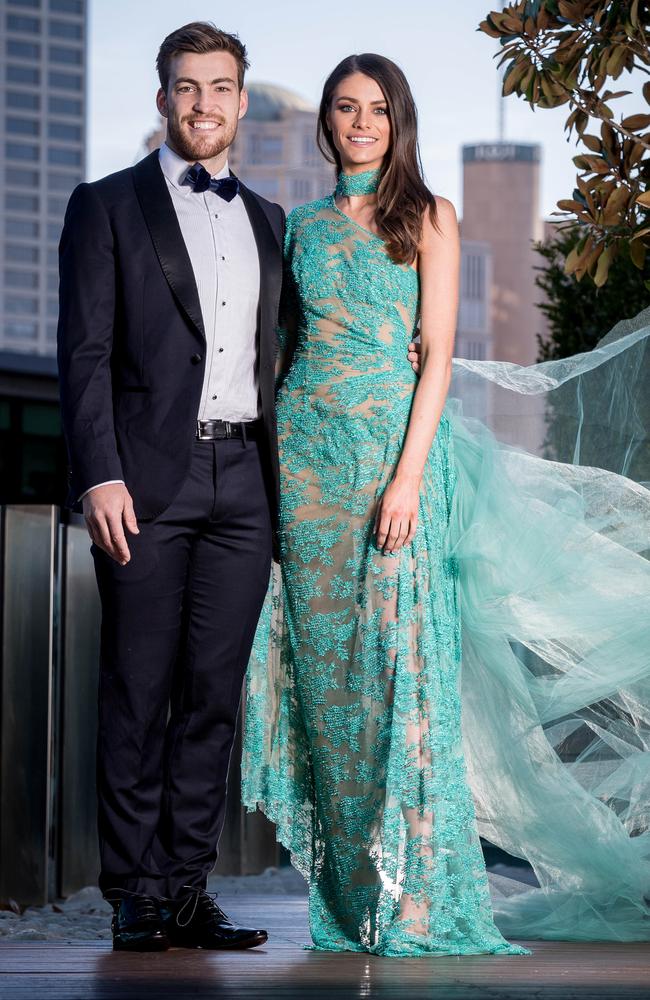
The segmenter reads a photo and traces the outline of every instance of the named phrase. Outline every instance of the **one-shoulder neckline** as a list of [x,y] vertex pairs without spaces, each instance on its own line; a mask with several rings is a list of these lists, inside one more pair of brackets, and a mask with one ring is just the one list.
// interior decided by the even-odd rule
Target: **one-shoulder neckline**
[[[376,233],[363,226],[338,207],[335,200],[335,194],[333,193],[329,196],[331,205],[335,212],[345,219],[349,224],[365,233],[374,239],[385,245],[385,241]],[[411,265],[402,265],[417,276],[419,277],[419,271]]]

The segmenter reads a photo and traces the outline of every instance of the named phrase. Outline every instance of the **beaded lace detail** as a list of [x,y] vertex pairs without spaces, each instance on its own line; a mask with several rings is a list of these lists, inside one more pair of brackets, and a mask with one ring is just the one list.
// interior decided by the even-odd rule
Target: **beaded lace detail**
[[387,955],[529,953],[504,939],[494,923],[486,874],[462,752],[459,677],[461,653],[457,566],[445,553],[445,538],[456,479],[450,423],[443,414],[423,475],[418,526],[413,542],[394,556],[378,551],[372,529],[377,504],[393,474],[404,441],[416,380],[405,354],[419,315],[419,277],[412,267],[391,262],[380,239],[338,212],[331,197],[295,209],[287,220],[284,312],[297,318],[296,351],[277,398],[282,497],[280,517],[281,571],[276,568],[258,630],[248,674],[243,759],[244,801],[251,809],[259,805],[277,826],[277,835],[309,882],[310,929],[316,949],[366,951]]
[[360,196],[372,194],[378,190],[380,177],[380,169],[375,169],[353,174],[339,173],[335,192],[335,196]]

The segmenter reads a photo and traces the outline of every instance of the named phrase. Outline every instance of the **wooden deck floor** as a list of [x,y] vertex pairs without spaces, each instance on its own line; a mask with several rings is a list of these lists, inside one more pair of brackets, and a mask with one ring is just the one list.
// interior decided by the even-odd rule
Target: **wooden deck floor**
[[40,942],[0,944],[0,997],[4,1000],[171,1000],[235,1000],[306,1000],[380,998],[384,1000],[524,1000],[556,1000],[650,998],[650,946],[643,944],[529,942],[533,956],[477,956],[462,958],[390,959],[354,954],[327,954],[307,951],[302,947],[308,940],[305,899],[297,897],[219,899],[225,910],[242,923],[250,921],[269,928],[270,940],[265,948],[233,953],[174,950],[158,955],[112,953],[110,942]]

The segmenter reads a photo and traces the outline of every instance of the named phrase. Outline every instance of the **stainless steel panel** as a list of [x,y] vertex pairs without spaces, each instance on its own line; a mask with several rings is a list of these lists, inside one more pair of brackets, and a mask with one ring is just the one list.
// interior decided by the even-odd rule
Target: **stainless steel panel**
[[42,506],[7,506],[4,516],[1,688],[0,831],[0,900],[12,898],[23,904],[41,904],[47,902],[49,867],[51,746],[52,728],[52,619],[53,577],[56,520],[54,508]]
[[99,867],[97,839],[95,770],[97,723],[97,693],[101,612],[88,536],[85,526],[71,524],[62,528],[63,564],[64,571],[61,590],[62,606],[61,678],[62,706],[61,712],[62,730],[59,743],[60,761],[59,767],[58,848],[59,868],[58,891],[64,897],[87,885],[96,883]]

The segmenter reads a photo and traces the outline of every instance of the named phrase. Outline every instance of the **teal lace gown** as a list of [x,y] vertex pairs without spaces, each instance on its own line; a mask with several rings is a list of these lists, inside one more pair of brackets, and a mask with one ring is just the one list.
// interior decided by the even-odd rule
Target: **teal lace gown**
[[[643,711],[629,723],[630,698],[613,740],[603,741],[602,718],[613,719],[611,703],[599,714],[598,703],[622,693],[616,663],[588,659],[614,638],[603,634],[602,614],[623,614],[624,597],[597,601],[604,573],[634,571],[635,586],[624,585],[635,615],[650,611],[650,578],[637,541],[650,522],[647,490],[616,472],[610,473],[620,502],[629,481],[637,505],[626,504],[628,537],[615,539],[609,497],[588,527],[587,486],[557,471],[581,467],[537,458],[495,439],[484,425],[468,420],[454,396],[447,403],[425,466],[416,538],[398,554],[384,555],[377,547],[372,529],[378,502],[393,474],[405,437],[416,381],[405,354],[418,320],[419,277],[413,268],[392,263],[380,238],[347,218],[329,197],[294,210],[287,219],[285,308],[297,323],[294,356],[277,398],[281,467],[281,567],[275,567],[248,671],[242,772],[244,803],[267,814],[309,885],[310,930],[315,948],[395,955],[527,954],[503,937],[650,937],[650,913],[643,898],[650,885],[646,813],[638,808],[650,774],[643,751]],[[489,886],[478,832],[533,864],[539,888],[497,879]],[[638,643],[650,636],[647,617],[637,628],[624,669],[637,706],[649,703],[650,667]],[[458,374],[495,386],[516,383],[515,366],[480,369],[468,362]],[[586,580],[576,606],[576,548],[584,531]],[[531,386],[518,386],[522,398],[547,390],[553,377],[547,368]],[[585,729],[566,760],[560,749],[580,725]],[[590,772],[580,773],[580,754],[592,755]],[[650,332],[647,326],[634,342],[640,350]],[[560,386],[576,373],[567,369],[556,380]],[[571,506],[572,490],[581,490],[582,503]],[[539,475],[520,462],[539,462]],[[616,797],[626,787],[625,809]],[[611,809],[604,783],[617,803]],[[554,632],[554,611],[563,625]],[[585,721],[586,702],[595,714]],[[557,561],[547,551],[552,538]]]

